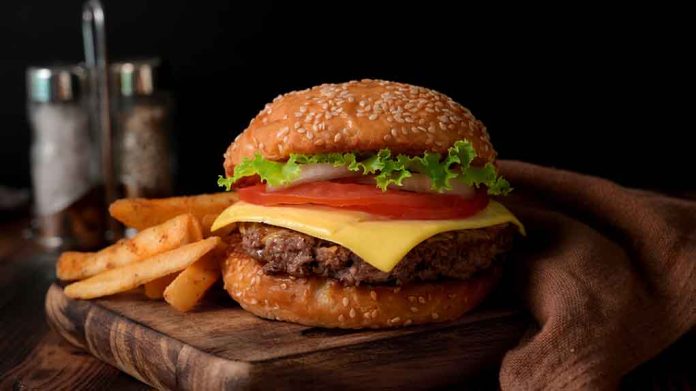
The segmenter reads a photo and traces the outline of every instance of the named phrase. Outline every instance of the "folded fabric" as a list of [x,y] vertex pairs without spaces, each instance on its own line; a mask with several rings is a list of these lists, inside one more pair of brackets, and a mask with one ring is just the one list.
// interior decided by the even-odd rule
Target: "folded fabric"
[[576,389],[612,389],[617,387],[622,377],[641,363],[655,356],[696,325],[696,202],[623,187],[605,179],[514,161],[500,161],[500,169],[516,190],[504,201],[528,227],[528,237],[521,241],[510,263],[521,293],[538,324],[520,343],[504,357],[500,374],[501,387],[505,390]]

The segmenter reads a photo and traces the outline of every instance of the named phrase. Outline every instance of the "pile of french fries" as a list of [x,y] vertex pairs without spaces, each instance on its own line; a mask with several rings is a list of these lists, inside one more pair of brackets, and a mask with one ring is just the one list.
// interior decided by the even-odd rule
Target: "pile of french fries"
[[128,291],[142,287],[146,296],[152,299],[163,299],[179,311],[189,311],[199,302],[205,293],[220,277],[220,262],[224,257],[227,244],[224,239],[232,227],[213,236],[209,230],[215,218],[226,208],[238,200],[235,193],[216,194],[158,199],[122,199],[115,202],[109,208],[110,215],[127,226],[140,230],[133,238],[122,240],[97,252],[65,252],[60,255],[56,268],[58,278],[67,281],[75,281],[65,287],[64,293],[69,297],[79,299],[91,299]]

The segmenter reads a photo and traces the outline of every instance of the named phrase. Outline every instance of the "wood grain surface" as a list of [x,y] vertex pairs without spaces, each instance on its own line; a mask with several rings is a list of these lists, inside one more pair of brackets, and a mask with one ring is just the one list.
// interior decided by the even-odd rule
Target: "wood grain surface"
[[292,388],[315,389],[328,387],[374,389],[389,387],[427,388],[459,384],[483,370],[498,365],[505,351],[517,342],[529,323],[529,319],[519,310],[484,308],[452,323],[379,331],[328,330],[260,319],[243,310],[229,300],[219,301],[214,298],[193,313],[180,313],[161,301],[150,301],[137,294],[119,295],[106,300],[78,301],[65,297],[60,286],[54,285],[47,291],[46,306],[48,320],[66,340],[156,388],[172,389],[267,388]]

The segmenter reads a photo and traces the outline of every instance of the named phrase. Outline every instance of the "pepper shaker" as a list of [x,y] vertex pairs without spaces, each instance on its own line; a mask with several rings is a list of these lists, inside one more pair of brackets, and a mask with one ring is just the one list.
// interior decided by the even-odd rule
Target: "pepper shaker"
[[172,191],[172,177],[173,155],[171,145],[170,119],[171,107],[169,95],[165,92],[157,89],[156,80],[159,64],[158,60],[139,60],[111,64],[111,71],[113,86],[112,91],[118,95],[111,99],[114,103],[115,133],[115,148],[117,177],[122,187],[122,195],[126,197],[162,197],[170,195]]

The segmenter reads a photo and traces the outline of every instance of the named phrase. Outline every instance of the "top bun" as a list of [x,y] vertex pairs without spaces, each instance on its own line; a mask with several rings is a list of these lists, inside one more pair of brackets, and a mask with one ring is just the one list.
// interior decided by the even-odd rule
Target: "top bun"
[[494,161],[496,153],[491,144],[485,126],[472,115],[470,111],[445,95],[429,89],[401,83],[377,80],[363,80],[337,84],[324,84],[305,90],[291,92],[277,97],[261,111],[227,149],[224,164],[227,175],[232,175],[234,167],[244,159],[258,153],[268,160],[282,161],[287,159],[291,153],[310,154],[337,152],[371,153],[387,147],[395,154],[421,155],[424,151],[445,152],[458,140],[465,139],[471,142],[478,156],[474,164],[482,164]]

